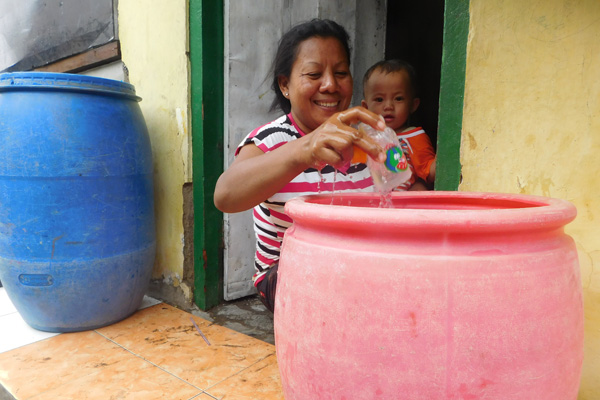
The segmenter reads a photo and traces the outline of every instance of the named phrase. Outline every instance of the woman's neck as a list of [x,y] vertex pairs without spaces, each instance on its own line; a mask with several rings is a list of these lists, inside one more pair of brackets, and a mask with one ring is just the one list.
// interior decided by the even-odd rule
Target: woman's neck
[[306,132],[302,130],[298,124],[296,122],[291,112],[287,114],[288,117],[292,123],[292,124],[301,136],[304,136],[311,132]]

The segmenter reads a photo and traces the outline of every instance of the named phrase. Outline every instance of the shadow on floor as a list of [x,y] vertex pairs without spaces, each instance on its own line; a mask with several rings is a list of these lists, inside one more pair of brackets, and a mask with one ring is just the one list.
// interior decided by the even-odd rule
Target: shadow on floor
[[233,301],[223,303],[205,312],[194,306],[187,311],[193,314],[212,321],[217,324],[247,335],[264,341],[274,345],[273,318],[273,314],[267,310],[256,294]]
[[274,345],[273,320],[273,314],[267,310],[258,297],[258,295],[253,295],[245,297],[232,301],[225,301],[207,311],[202,310],[185,298],[180,290],[172,285],[166,284],[161,280],[151,280],[148,290],[147,295],[151,297],[220,325]]

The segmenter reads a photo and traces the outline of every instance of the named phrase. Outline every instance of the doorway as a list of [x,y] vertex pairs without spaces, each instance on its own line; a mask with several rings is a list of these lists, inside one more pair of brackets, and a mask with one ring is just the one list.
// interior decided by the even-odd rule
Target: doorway
[[443,37],[445,0],[431,0],[426,2],[402,1],[388,1],[385,53],[385,59],[399,58],[411,63],[417,72],[420,100],[420,105],[411,122],[412,126],[422,126],[431,139],[434,149],[437,145],[438,118]]

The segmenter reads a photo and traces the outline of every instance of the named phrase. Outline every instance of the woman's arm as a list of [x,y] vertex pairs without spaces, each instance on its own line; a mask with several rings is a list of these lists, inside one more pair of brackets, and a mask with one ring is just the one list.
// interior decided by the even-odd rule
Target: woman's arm
[[244,146],[228,169],[220,176],[215,187],[214,198],[215,206],[222,211],[230,213],[243,211],[251,208],[275,194],[301,172],[308,168],[307,164],[299,157],[302,145],[299,139],[290,142],[271,152],[265,153],[253,144]]
[[374,158],[385,157],[380,147],[350,125],[363,122],[377,129],[385,129],[385,123],[379,116],[361,107],[356,107],[333,115],[319,127],[309,134],[287,143],[273,151],[265,153],[254,145],[247,145],[242,148],[234,161],[218,180],[214,191],[214,203],[221,211],[230,213],[243,211],[253,207],[276,193],[305,169],[312,167],[319,169],[328,164],[336,167],[340,167],[351,160],[353,153],[353,145],[360,147]]

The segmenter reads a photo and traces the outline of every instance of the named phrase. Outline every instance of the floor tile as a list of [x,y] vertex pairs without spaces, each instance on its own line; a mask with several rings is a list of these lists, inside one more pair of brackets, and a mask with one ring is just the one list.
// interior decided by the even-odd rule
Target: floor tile
[[218,399],[229,400],[284,400],[278,367],[275,354],[256,363],[250,367],[235,375],[207,389],[206,392]]
[[[60,334],[38,331],[28,326],[14,308],[4,289],[0,287],[0,383],[20,400],[25,399],[74,399],[89,400],[114,398],[127,399],[239,400],[246,399],[259,400],[282,399],[274,346],[215,324],[162,303],[150,297],[145,297],[138,312],[119,323],[92,331]],[[198,328],[210,343],[205,342],[190,318],[196,322]],[[214,392],[201,390],[210,387]]]
[[[221,400],[220,398],[216,398],[208,394],[204,393],[190,400]],[[225,398],[221,399],[224,400],[225,400]]]
[[113,398],[118,399],[189,399],[202,391],[182,381],[109,341],[93,331],[63,334],[10,351],[0,354],[0,383],[18,399],[68,399],[89,400]]
[[[0,353],[14,349],[19,347],[55,336],[59,334],[55,332],[46,332],[34,329],[27,324],[20,315],[9,298],[5,288],[0,286]],[[139,308],[141,309],[153,306],[161,303],[161,301],[145,295]]]
[[30,400],[104,400],[108,399],[129,400],[165,400],[187,400],[193,398],[197,400],[197,396],[201,391],[152,365],[139,359],[130,359],[129,362],[120,362],[119,365],[106,367],[101,372],[87,375],[56,388],[35,396]]
[[[205,389],[234,375],[260,361],[275,354],[275,346],[214,324],[165,304],[160,304],[139,311],[129,318],[116,324],[96,330],[101,334],[118,344],[178,377],[201,389]],[[194,320],[211,345],[208,345],[197,331],[190,318]]]
[[0,287],[0,317],[9,314],[17,312],[17,311],[9,297],[4,287]]
[[4,287],[0,287],[0,353],[4,352],[57,335],[57,333],[45,332],[37,330],[29,326],[23,319],[16,309],[9,297]]
[[143,309],[162,303],[162,301],[153,298],[148,296],[144,296],[142,300],[142,302],[139,308],[137,309]]
[[58,333],[46,332],[37,330],[29,326],[22,318],[19,313],[15,312],[0,317],[0,354],[7,351],[58,335]]
[[21,316],[6,293],[6,288],[0,286],[0,353],[7,351],[57,335],[56,333],[39,331],[29,326]]

